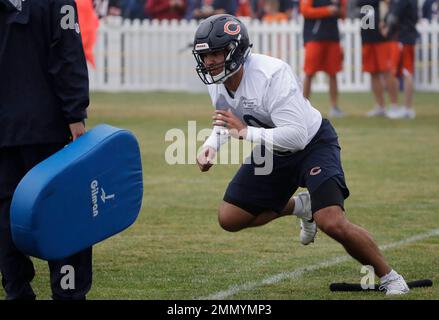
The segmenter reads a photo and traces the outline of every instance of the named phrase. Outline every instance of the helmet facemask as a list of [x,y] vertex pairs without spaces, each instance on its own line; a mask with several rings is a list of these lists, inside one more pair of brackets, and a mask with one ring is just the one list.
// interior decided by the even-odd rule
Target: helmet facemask
[[[208,85],[213,84],[219,84],[223,83],[237,72],[238,72],[250,52],[250,46],[243,54],[239,52],[240,48],[239,44],[241,36],[240,35],[237,39],[231,42],[224,48],[219,48],[204,50],[193,50],[193,53],[197,62],[196,71],[203,83]],[[203,60],[203,55],[208,53],[217,52],[220,51],[224,51],[224,61],[214,65],[206,66]],[[218,69],[220,66],[223,70],[217,75],[212,75],[211,71]]]

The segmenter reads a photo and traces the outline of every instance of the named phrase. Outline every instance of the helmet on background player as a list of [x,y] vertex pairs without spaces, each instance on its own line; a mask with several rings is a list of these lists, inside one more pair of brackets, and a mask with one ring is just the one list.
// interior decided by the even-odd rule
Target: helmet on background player
[[[252,45],[249,40],[248,32],[244,24],[234,16],[226,14],[218,14],[205,19],[199,26],[195,34],[193,51],[197,64],[196,70],[202,81],[206,84],[222,83],[231,76],[237,72],[244,63],[250,53]],[[206,66],[203,60],[203,55],[207,53],[217,52],[224,51],[225,57],[224,62],[220,65]],[[218,69],[218,67],[223,67],[222,72],[215,76],[210,73],[213,70]]]

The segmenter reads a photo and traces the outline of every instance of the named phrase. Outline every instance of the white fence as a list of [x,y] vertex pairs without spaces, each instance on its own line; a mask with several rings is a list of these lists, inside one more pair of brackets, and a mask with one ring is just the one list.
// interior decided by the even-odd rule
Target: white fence
[[[196,21],[131,21],[115,18],[102,21],[95,50],[96,58],[96,69],[90,69],[90,85],[92,90],[107,91],[188,91],[197,92],[206,90],[194,71],[195,61],[190,50],[197,24]],[[303,76],[303,68],[304,52],[302,36],[302,21],[274,24],[269,24],[258,21],[245,21],[254,46],[253,52],[268,54],[286,60],[297,73]],[[338,74],[340,91],[370,91],[370,77],[362,72],[361,53],[360,20],[347,20],[339,23],[344,53],[343,71]],[[416,60],[415,83],[418,91],[439,91],[439,23],[429,23],[423,20],[418,26],[420,36],[416,52]],[[327,91],[326,77],[320,72],[313,83],[313,91]]]

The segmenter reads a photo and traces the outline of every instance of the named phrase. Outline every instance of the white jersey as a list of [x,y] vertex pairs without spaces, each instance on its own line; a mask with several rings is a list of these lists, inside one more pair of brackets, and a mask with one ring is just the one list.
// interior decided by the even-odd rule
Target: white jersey
[[[232,113],[248,125],[246,140],[271,146],[276,150],[296,152],[305,148],[315,135],[319,129],[322,121],[322,117],[319,111],[313,107],[303,95],[301,86],[289,65],[281,60],[264,55],[256,54],[250,54],[245,63],[243,77],[233,99],[223,84],[214,84],[208,86],[209,93],[216,110],[226,110],[231,109]],[[219,133],[225,128],[215,126],[211,135],[203,145],[217,149],[228,140],[228,136]]]

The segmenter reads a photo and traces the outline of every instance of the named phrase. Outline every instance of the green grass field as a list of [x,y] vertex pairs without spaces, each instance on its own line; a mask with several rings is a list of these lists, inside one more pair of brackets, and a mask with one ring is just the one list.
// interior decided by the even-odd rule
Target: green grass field
[[[245,230],[238,233],[227,233],[218,226],[216,211],[228,183],[239,165],[221,165],[213,167],[210,172],[202,174],[195,165],[168,165],[163,157],[170,142],[165,142],[165,133],[172,128],[179,128],[187,132],[187,120],[197,120],[198,129],[210,127],[210,117],[213,110],[207,95],[175,93],[119,94],[92,94],[88,126],[104,123],[133,130],[141,145],[144,173],[144,194],[143,207],[137,222],[126,231],[95,246],[94,253],[94,282],[89,299],[191,299],[208,296],[235,286],[257,284],[228,297],[232,299],[385,299],[382,293],[331,293],[328,287],[331,282],[359,282],[362,276],[359,264],[352,260],[306,272],[297,276],[261,286],[262,280],[326,261],[346,254],[341,246],[319,231],[315,244],[305,247],[298,242],[299,231],[298,219],[290,217],[279,219],[263,227]],[[403,120],[369,119],[363,116],[373,104],[371,94],[341,94],[341,106],[350,116],[332,121],[338,132],[342,148],[342,159],[351,196],[346,203],[347,214],[351,221],[368,229],[380,245],[392,243],[439,228],[439,94],[418,93],[415,98],[417,117],[414,121]],[[409,280],[429,278],[435,282],[432,288],[416,289],[400,299],[439,299],[439,235],[386,250],[385,254],[392,266]],[[39,299],[50,299],[48,268],[44,262],[35,259],[37,274],[32,284]],[[315,94],[311,102],[325,114],[327,110],[327,96]]]

